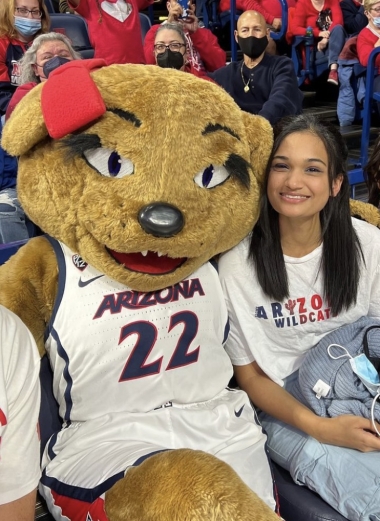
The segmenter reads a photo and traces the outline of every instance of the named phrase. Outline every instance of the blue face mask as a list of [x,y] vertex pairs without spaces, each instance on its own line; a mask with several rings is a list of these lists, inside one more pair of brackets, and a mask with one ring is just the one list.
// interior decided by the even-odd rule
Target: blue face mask
[[380,28],[380,17],[372,17],[373,24],[378,28]]
[[[380,393],[380,377],[375,367],[364,353],[353,357],[349,354],[346,348],[338,344],[332,344],[328,346],[327,350],[330,357],[336,360],[345,357],[349,357],[350,364],[353,371],[358,377],[372,395],[375,396]],[[329,349],[333,347],[344,350],[345,354],[338,356],[333,355]]]
[[350,364],[354,373],[359,377],[362,382],[374,397],[380,390],[380,378],[375,368],[365,354],[362,354],[350,359]]
[[41,21],[39,18],[38,20],[15,16],[14,26],[18,33],[25,37],[29,37],[35,35],[41,28]]

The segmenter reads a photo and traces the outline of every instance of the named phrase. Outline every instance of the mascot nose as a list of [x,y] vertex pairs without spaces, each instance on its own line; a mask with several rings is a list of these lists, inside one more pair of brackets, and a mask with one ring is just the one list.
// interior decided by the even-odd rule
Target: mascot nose
[[179,233],[182,229],[184,225],[184,219],[183,215],[179,209],[171,205],[163,203],[154,203],[145,206],[139,211],[138,218],[140,224],[145,231],[150,234],[157,237],[171,237]]

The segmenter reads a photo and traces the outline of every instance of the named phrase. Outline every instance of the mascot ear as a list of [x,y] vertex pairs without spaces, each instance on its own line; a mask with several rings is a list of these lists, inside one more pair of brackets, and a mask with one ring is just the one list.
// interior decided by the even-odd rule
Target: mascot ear
[[263,182],[264,174],[273,143],[273,131],[271,125],[265,118],[247,113],[242,111],[243,120],[246,131],[248,141],[250,148],[250,164],[254,166],[253,170],[255,176],[260,184]]
[[106,107],[99,91],[90,73],[105,65],[105,61],[101,59],[91,60],[74,60],[54,70],[47,81],[36,87],[23,99],[15,109],[15,113],[5,127],[2,141],[2,145],[8,153],[19,156],[25,153],[41,140],[48,135],[54,139],[59,139],[72,132],[76,131],[94,121],[105,113]]
[[43,117],[41,109],[41,91],[43,86],[42,84],[33,88],[17,105],[10,119],[6,123],[3,130],[1,142],[1,146],[10,154],[15,156],[19,156],[29,151],[33,146],[46,137],[48,133]]

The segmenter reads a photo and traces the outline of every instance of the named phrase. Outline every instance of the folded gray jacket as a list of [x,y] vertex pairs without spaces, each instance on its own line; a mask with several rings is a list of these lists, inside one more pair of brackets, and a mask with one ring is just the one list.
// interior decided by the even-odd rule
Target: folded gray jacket
[[[367,317],[362,317],[355,322],[337,329],[327,335],[313,348],[306,354],[300,367],[298,377],[291,386],[286,388],[290,393],[320,416],[327,417],[334,417],[344,414],[351,414],[368,418],[371,418],[371,407],[374,398],[351,368],[350,360],[348,356],[337,359],[330,358],[327,347],[332,344],[338,344],[346,348],[349,354],[353,357],[363,352],[363,339],[368,328],[372,326],[379,326],[369,331],[367,336],[370,356],[376,358],[380,358],[380,321]],[[326,389],[325,395],[318,398],[316,393],[313,389],[319,380],[331,387]],[[335,358],[345,354],[345,350],[332,346],[329,351]],[[375,419],[380,422],[380,402],[378,400],[375,406]]]

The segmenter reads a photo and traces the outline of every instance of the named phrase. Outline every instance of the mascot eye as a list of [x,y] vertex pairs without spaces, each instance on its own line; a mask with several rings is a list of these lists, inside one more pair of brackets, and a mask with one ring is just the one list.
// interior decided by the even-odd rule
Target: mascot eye
[[211,164],[202,171],[197,174],[194,178],[195,183],[201,187],[208,188],[212,188],[223,183],[230,175],[226,168],[223,166],[215,166]]
[[96,149],[85,150],[84,155],[90,165],[102,175],[108,177],[116,177],[121,178],[127,175],[130,175],[134,173],[134,164],[128,159],[122,158],[118,153],[110,149],[104,148],[94,148]]

